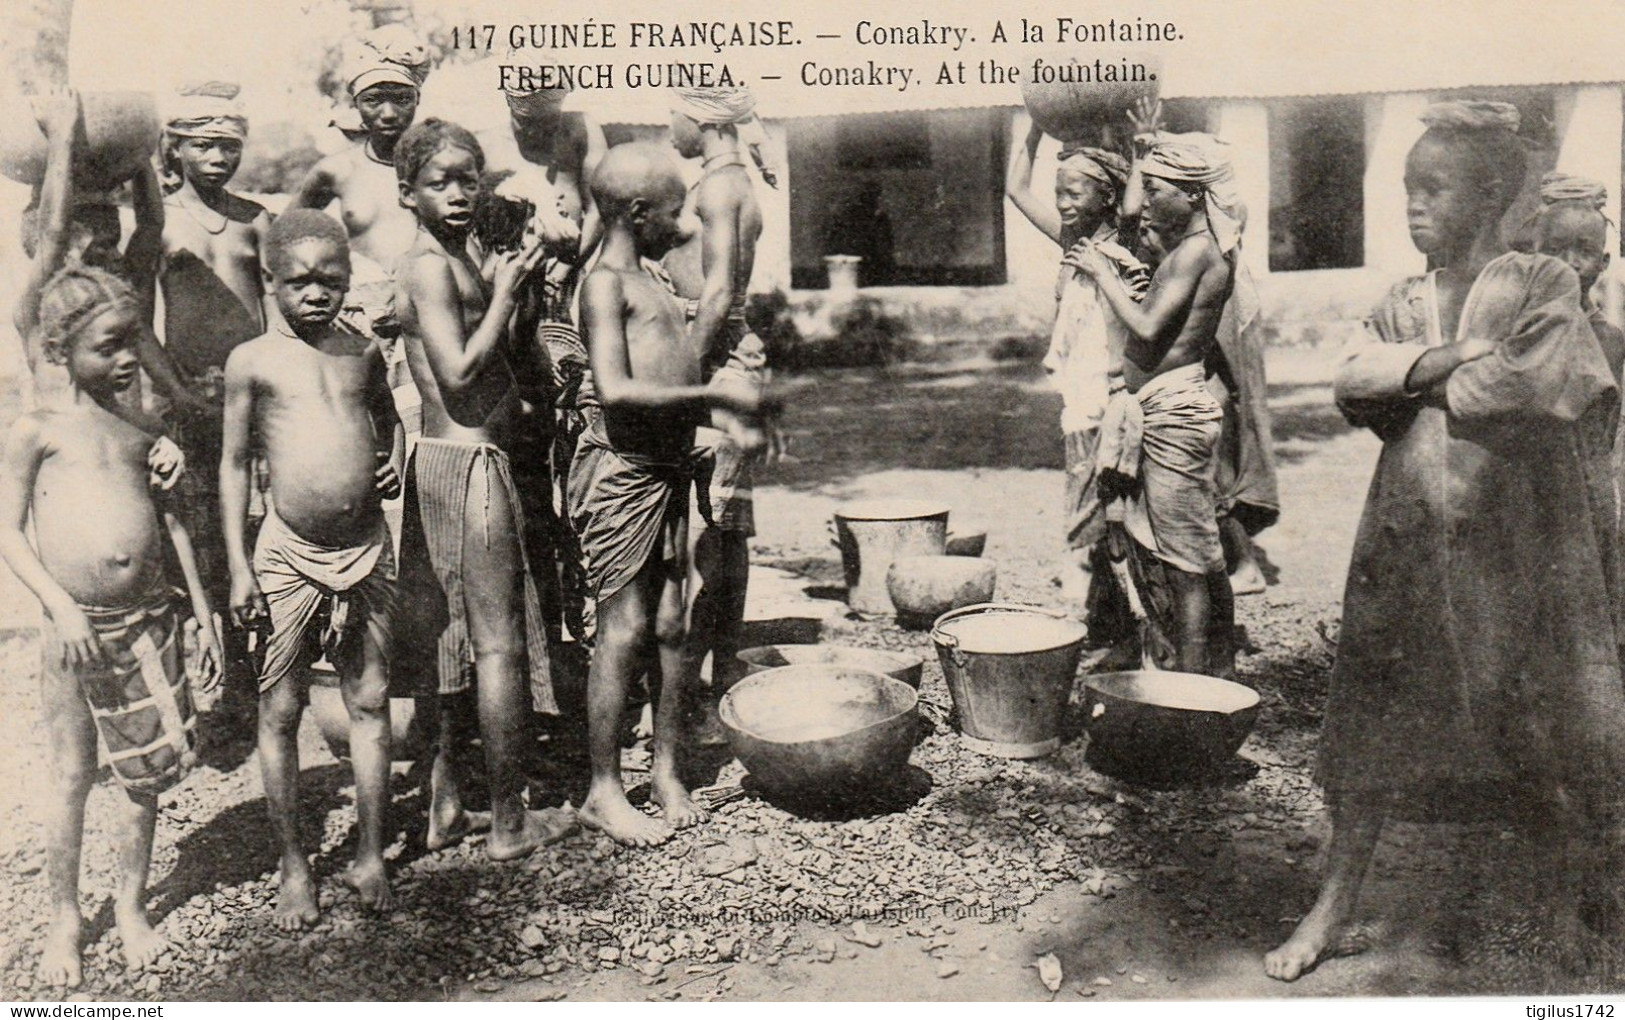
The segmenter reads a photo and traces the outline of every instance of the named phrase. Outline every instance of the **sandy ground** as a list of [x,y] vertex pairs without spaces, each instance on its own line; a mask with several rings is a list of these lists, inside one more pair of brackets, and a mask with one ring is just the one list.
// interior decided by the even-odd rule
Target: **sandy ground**
[[[307,833],[322,834],[317,860],[327,917],[313,934],[283,938],[268,931],[274,867],[254,757],[242,742],[214,742],[208,764],[165,800],[153,877],[153,912],[178,947],[153,973],[129,977],[119,968],[107,901],[112,855],[103,826],[113,790],[102,786],[92,795],[83,900],[91,925],[88,996],[153,998],[400,998],[1051,999],[1033,964],[1053,952],[1065,973],[1058,997],[1121,999],[1605,991],[1621,987],[1607,961],[1576,977],[1556,971],[1536,910],[1551,873],[1499,824],[1389,827],[1349,950],[1291,986],[1268,981],[1258,961],[1311,903],[1325,831],[1318,796],[1309,780],[1344,572],[1378,443],[1346,428],[1331,407],[1325,354],[1270,352],[1284,507],[1282,522],[1263,536],[1274,582],[1266,594],[1242,600],[1237,613],[1255,650],[1240,660],[1241,677],[1264,692],[1262,718],[1232,771],[1201,786],[1164,790],[1126,789],[1091,771],[1076,740],[1050,759],[1018,764],[972,755],[940,724],[914,752],[915,792],[901,803],[834,818],[803,818],[747,797],[663,849],[629,852],[580,835],[522,865],[488,865],[477,841],[433,855],[421,850],[421,797],[405,774],[397,778],[397,913],[366,917],[336,882],[354,817],[346,774],[305,722]],[[1053,565],[1061,544],[1058,404],[1030,364],[992,364],[815,374],[802,378],[792,421],[795,457],[759,489],[758,601],[794,602],[826,620],[824,639],[910,650],[927,659],[925,699],[947,699],[927,637],[841,615],[838,564],[824,527],[835,504],[872,495],[938,499],[951,505],[954,530],[987,530],[1002,600],[1058,604]],[[44,889],[35,793],[41,765],[32,635],[17,629],[1,644],[0,761],[0,998],[51,998],[31,981]],[[795,903],[803,919],[747,924],[719,911]],[[580,797],[567,752],[550,780],[553,798]],[[739,866],[719,873],[709,862],[744,845]],[[28,620],[8,586],[5,619]],[[704,778],[738,778],[737,764],[719,764]],[[908,909],[907,917],[873,919],[884,908]]]

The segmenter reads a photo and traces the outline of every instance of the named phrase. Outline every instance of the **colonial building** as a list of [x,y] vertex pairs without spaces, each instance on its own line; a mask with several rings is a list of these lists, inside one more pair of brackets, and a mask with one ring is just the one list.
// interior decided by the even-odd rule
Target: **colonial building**
[[[1406,231],[1402,162],[1422,128],[1417,117],[1429,102],[1446,97],[1491,98],[1517,104],[1530,157],[1530,185],[1505,225],[1511,231],[1530,213],[1539,176],[1554,166],[1610,183],[1610,218],[1619,223],[1625,63],[1614,44],[1625,37],[1625,7],[1560,3],[1537,10],[1492,2],[1416,5],[1400,20],[1373,5],[1306,5],[1301,17],[1248,17],[1257,5],[1238,3],[1186,15],[1185,41],[1164,47],[1163,97],[1171,130],[1209,130],[1229,142],[1250,215],[1244,247],[1278,343],[1337,342],[1355,328],[1392,280],[1423,268]],[[861,289],[909,321],[918,337],[963,340],[1045,332],[1052,311],[1057,252],[1004,197],[1004,170],[1011,138],[1022,138],[1029,127],[1017,85],[924,86],[823,93],[785,81],[762,89],[762,111],[786,165],[771,203],[753,289],[787,289],[795,306],[813,310],[827,297],[826,255],[862,254]],[[583,108],[597,110],[614,139],[654,134],[666,122],[663,109],[625,91],[582,97]],[[1034,183],[1049,188],[1056,142],[1041,149]],[[852,47],[852,60],[876,57]],[[938,64],[918,60],[922,74]],[[1271,59],[1233,60],[1242,53]]]

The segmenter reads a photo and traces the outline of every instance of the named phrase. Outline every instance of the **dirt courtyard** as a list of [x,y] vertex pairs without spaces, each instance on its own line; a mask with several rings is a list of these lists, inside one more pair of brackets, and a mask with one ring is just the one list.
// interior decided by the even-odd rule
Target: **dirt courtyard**
[[[914,753],[905,797],[846,815],[805,818],[747,796],[662,848],[633,852],[583,833],[517,864],[489,864],[478,839],[432,854],[422,849],[423,794],[403,765],[395,780],[394,914],[370,917],[336,878],[350,855],[354,815],[347,769],[327,752],[307,715],[303,733],[305,828],[322,888],[323,922],[311,933],[286,937],[270,927],[275,861],[255,757],[245,740],[210,739],[205,765],[162,801],[150,910],[175,946],[149,974],[124,974],[108,907],[113,860],[105,829],[113,790],[104,782],[89,801],[82,901],[90,929],[84,995],[92,998],[223,999],[1132,999],[1610,992],[1622,988],[1611,959],[1576,977],[1557,971],[1537,910],[1551,875],[1503,825],[1389,826],[1347,952],[1290,986],[1267,980],[1259,961],[1312,902],[1326,830],[1311,772],[1350,546],[1379,444],[1346,426],[1330,404],[1330,352],[1270,351],[1269,366],[1284,507],[1281,522],[1261,537],[1273,584],[1237,605],[1249,646],[1239,676],[1265,695],[1259,724],[1229,774],[1203,786],[1160,790],[1128,788],[1088,769],[1077,738],[1050,758],[1014,763],[970,753],[939,717]],[[953,530],[987,530],[1002,601],[1059,605],[1054,563],[1061,550],[1059,401],[1031,362],[983,363],[813,372],[793,380],[792,457],[758,487],[757,600],[793,602],[824,618],[823,640],[908,650],[927,659],[923,701],[948,702],[928,637],[842,614],[839,562],[824,529],[834,506],[848,499],[897,495],[949,503]],[[46,893],[37,799],[45,755],[37,718],[37,644],[26,594],[5,578],[0,671],[0,999],[54,999],[33,980]],[[567,721],[549,727],[537,796],[580,802],[579,752]],[[1052,952],[1064,973],[1058,994],[1041,983],[1034,961]],[[696,782],[736,781],[737,763],[705,760]],[[630,779],[647,760],[636,746],[625,757]]]

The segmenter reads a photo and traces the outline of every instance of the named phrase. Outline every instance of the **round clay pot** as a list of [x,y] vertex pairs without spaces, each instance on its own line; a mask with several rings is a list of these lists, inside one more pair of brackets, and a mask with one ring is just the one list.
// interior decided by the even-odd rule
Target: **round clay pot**
[[903,557],[894,561],[887,575],[888,592],[897,610],[897,621],[904,626],[926,628],[939,616],[954,609],[991,601],[996,585],[996,564],[993,560],[977,557],[940,555]]
[[[1139,99],[1157,97],[1164,61],[1159,53],[1144,50],[1121,53],[1122,58],[1131,64],[1143,64],[1148,72],[1148,80],[1137,82],[1040,81],[1023,79],[1022,97],[1032,120],[1048,134],[1065,142],[1093,137],[1105,123],[1125,125],[1125,112]],[[1075,55],[1060,53],[1042,54],[1043,63],[1062,72],[1055,77],[1081,77],[1079,65],[1084,63]]]
[[[109,190],[130,178],[158,147],[159,127],[155,103],[151,94],[130,92],[94,92],[81,95],[85,132],[85,144],[75,164],[76,184],[90,191]],[[36,185],[44,178],[47,142],[36,120],[32,103],[9,95],[0,107],[0,173],[22,184]]]
[[[332,667],[323,662],[311,666],[308,675],[308,700],[312,716],[331,753],[340,760],[349,758],[349,716],[344,704],[338,678]],[[417,706],[415,699],[395,697],[390,699],[391,742],[392,758],[397,761],[412,761],[421,756],[427,745],[421,726],[416,724]]]
[[944,551],[947,555],[963,557],[981,557],[984,553],[988,537],[985,531],[959,533],[953,531],[947,537]]

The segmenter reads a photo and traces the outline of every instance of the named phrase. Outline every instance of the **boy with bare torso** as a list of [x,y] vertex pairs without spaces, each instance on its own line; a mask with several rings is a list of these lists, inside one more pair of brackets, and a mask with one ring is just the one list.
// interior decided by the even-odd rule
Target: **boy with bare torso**
[[[118,398],[138,377],[134,338],[141,328],[139,299],[123,281],[100,269],[65,269],[44,288],[38,312],[42,353],[66,367],[71,385],[65,400],[21,417],[11,428],[0,470],[0,556],[40,600],[49,619],[41,698],[51,739],[49,869],[53,913],[40,960],[40,977],[47,985],[77,987],[82,979],[78,877],[86,796],[95,779],[99,736],[128,801],[120,801],[121,870],[113,911],[128,964],[135,971],[155,961],[167,947],[145,916],[145,897],[159,793],[181,779],[195,758],[195,716],[182,669],[179,630],[163,547],[166,530],[187,583],[204,650],[204,683],[217,683],[218,641],[186,529],[163,500],[154,500],[150,458],[157,426]],[[24,532],[32,517],[34,543]]]
[[[753,416],[766,408],[760,389],[738,384],[703,385],[701,353],[685,330],[681,307],[648,267],[682,240],[679,217],[686,195],[674,162],[663,148],[642,143],[611,148],[594,176],[593,190],[606,227],[601,260],[583,284],[582,319],[601,409],[582,437],[570,475],[570,515],[587,558],[589,586],[597,601],[599,630],[588,682],[592,785],[579,813],[582,821],[624,843],[645,846],[669,840],[675,829],[697,824],[707,816],[678,776],[679,710],[692,669],[685,653],[684,563],[695,428],[713,407]],[[620,721],[628,689],[647,668],[660,678],[651,782],[652,797],[665,816],[657,820],[634,809],[627,799],[620,776]]]
[[472,133],[431,117],[408,132],[395,150],[400,202],[417,218],[417,238],[399,266],[400,308],[408,362],[423,401],[423,432],[412,454],[402,555],[429,562],[450,620],[439,640],[437,669],[441,711],[439,745],[432,772],[428,842],[431,849],[448,844],[485,820],[463,810],[464,758],[471,735],[457,696],[472,689],[490,778],[492,810],[487,852],[494,860],[514,859],[569,833],[568,820],[527,810],[523,794],[529,712],[556,712],[541,603],[526,549],[524,515],[508,452],[528,427],[516,379],[533,380],[540,367],[511,343],[510,328],[517,291],[542,256],[538,238],[491,257],[489,293],[471,247],[470,229],[484,165],[482,152]]
[[[347,878],[367,907],[387,911],[392,901],[382,854],[391,755],[387,676],[395,567],[380,501],[398,494],[399,433],[381,353],[373,342],[334,328],[348,278],[348,253],[342,228],[323,213],[291,209],[267,231],[265,272],[281,318],[273,330],[236,348],[227,361],[223,456],[219,467],[222,510],[231,574],[231,608],[238,625],[261,632],[259,749],[267,801],[279,843],[281,888],[275,923],[288,931],[310,926],[318,919],[317,897],[298,827],[298,728],[304,694],[295,673],[321,653],[336,667],[349,716],[359,829],[356,863]],[[268,462],[272,501],[250,557],[244,530],[255,441]]]
[[1127,330],[1124,369],[1126,388],[1138,401],[1144,425],[1138,468],[1139,490],[1127,521],[1130,534],[1166,567],[1175,600],[1178,669],[1188,672],[1225,675],[1234,667],[1229,638],[1234,607],[1219,532],[1214,461],[1223,411],[1208,389],[1206,364],[1216,348],[1219,323],[1232,288],[1241,226],[1241,207],[1233,192],[1233,173],[1216,140],[1202,135],[1162,136],[1134,166],[1144,185],[1145,214],[1168,246],[1142,303],[1122,283],[1111,260],[1093,248],[1070,251],[1063,262],[1096,280],[1100,295]]

